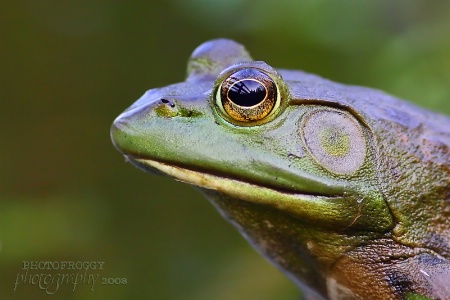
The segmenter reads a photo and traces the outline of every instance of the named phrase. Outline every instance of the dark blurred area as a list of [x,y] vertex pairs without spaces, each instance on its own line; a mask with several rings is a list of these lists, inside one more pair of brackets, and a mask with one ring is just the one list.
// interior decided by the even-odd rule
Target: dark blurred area
[[[231,0],[142,1],[59,0],[0,0],[0,158],[0,299],[258,299],[297,299],[300,295],[292,283],[256,253],[194,188],[167,178],[146,174],[127,164],[111,143],[108,131],[114,118],[148,89],[183,81],[187,59],[196,46],[209,39],[220,37],[232,38],[245,45],[253,57],[278,68],[301,69],[340,82],[378,88],[435,111],[450,114],[450,2],[418,0],[390,1],[331,0],[283,1]],[[105,261],[102,270],[88,270],[87,275],[100,275],[96,284],[62,284],[56,292],[28,281],[13,285],[24,274],[23,261]],[[57,274],[63,271],[30,270],[28,274],[45,273]]]

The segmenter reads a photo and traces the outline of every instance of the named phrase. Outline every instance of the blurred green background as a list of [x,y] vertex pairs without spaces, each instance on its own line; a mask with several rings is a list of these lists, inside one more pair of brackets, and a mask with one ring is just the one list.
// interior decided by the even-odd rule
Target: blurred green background
[[[162,1],[0,0],[0,158],[0,299],[298,299],[298,291],[285,277],[256,253],[201,195],[189,186],[139,171],[127,164],[110,142],[109,127],[114,118],[148,89],[184,80],[186,61],[193,49],[206,40],[219,37],[233,38],[245,45],[255,59],[263,60],[275,67],[305,70],[341,82],[379,88],[433,110],[450,114],[450,1],[407,0],[403,1],[319,0],[296,1],[218,0]],[[94,285],[94,291],[86,284],[81,284],[72,292],[72,286],[64,285],[53,295],[48,295],[35,284],[19,284],[15,292],[13,284],[17,276],[23,274],[22,261],[105,261],[104,269],[88,271],[106,278],[126,278],[127,284]]]

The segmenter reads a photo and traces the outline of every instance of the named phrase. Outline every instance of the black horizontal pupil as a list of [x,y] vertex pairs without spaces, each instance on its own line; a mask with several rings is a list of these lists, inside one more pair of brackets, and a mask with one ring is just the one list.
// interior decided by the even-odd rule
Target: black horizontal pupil
[[228,97],[231,101],[240,106],[248,107],[253,106],[259,103],[265,99],[266,95],[266,90],[264,86],[259,82],[254,80],[245,79],[237,82],[232,86],[228,92]]

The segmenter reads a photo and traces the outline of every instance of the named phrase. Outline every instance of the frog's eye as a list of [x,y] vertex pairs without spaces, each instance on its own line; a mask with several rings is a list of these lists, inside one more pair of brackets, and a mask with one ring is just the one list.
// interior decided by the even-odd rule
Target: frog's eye
[[321,110],[306,116],[306,119],[303,124],[303,139],[309,151],[317,162],[325,168],[334,173],[339,174],[349,174],[359,169],[364,162],[366,154],[366,142],[362,127],[353,117],[342,112]]
[[276,84],[271,77],[261,70],[253,68],[245,68],[237,71],[228,76],[221,84],[217,92],[216,98],[217,104],[222,112],[230,117],[234,120],[244,122],[248,122],[260,120],[266,117],[279,106],[280,98],[279,92]]

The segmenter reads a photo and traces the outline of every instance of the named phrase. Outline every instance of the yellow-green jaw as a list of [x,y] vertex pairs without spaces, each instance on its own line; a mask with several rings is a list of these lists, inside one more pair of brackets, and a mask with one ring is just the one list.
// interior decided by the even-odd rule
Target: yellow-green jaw
[[[191,184],[206,189],[210,189],[235,199],[252,202],[263,205],[289,213],[305,221],[316,222],[320,222],[323,227],[340,225],[341,226],[363,226],[369,220],[358,220],[364,210],[375,208],[365,203],[360,203],[353,197],[338,195],[334,196],[316,195],[297,193],[290,191],[285,191],[250,183],[236,179],[222,177],[215,175],[179,167],[155,161],[144,159],[139,159],[128,158],[141,168],[154,168],[169,176],[174,178],[179,181]],[[381,230],[391,225],[389,218],[383,223],[379,224]],[[375,198],[377,193],[369,193],[369,195]],[[382,198],[378,199],[382,204]],[[353,206],[348,204],[353,202]]]

